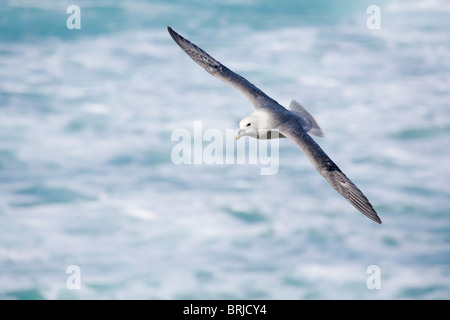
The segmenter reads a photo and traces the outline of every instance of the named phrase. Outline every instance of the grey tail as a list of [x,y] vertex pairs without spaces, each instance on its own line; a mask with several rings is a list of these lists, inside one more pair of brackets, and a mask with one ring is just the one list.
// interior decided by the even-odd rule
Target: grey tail
[[290,104],[288,109],[297,115],[300,119],[305,131],[312,135],[318,136],[319,137],[323,137],[324,135],[323,131],[317,123],[313,116],[298,102],[296,100],[292,100]]

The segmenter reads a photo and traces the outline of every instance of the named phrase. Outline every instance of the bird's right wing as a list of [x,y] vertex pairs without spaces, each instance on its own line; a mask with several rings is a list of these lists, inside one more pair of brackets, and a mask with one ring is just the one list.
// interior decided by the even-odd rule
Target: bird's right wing
[[194,44],[184,38],[174,31],[172,28],[168,27],[168,31],[173,39],[192,59],[209,73],[221,80],[233,86],[244,94],[256,108],[279,105],[277,102],[268,96],[262,91],[243,77],[232,71]]
[[279,132],[291,140],[304,152],[320,174],[324,177],[331,186],[356,208],[370,219],[380,224],[383,223],[382,222],[370,202],[362,192],[339,168],[310,136],[305,131],[297,120],[292,120],[292,121],[285,123],[279,127]]

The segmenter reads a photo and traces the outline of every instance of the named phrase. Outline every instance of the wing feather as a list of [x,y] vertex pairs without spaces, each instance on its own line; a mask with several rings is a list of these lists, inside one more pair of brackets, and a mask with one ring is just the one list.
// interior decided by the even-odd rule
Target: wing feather
[[244,94],[256,108],[272,105],[278,105],[278,103],[243,77],[232,71],[218,61],[213,58],[203,50],[194,44],[184,38],[177,33],[172,28],[168,27],[168,31],[173,39],[192,59],[209,73],[221,80],[233,86]]
[[297,120],[286,123],[279,127],[279,132],[291,140],[304,152],[320,174],[327,180],[330,185],[357,209],[369,218],[377,223],[381,224],[382,222],[370,202],[362,192],[339,168],[310,136],[305,131]]

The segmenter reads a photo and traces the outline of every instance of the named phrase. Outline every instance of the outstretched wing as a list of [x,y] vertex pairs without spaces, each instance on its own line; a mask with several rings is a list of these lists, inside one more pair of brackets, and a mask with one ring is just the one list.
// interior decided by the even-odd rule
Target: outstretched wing
[[370,202],[361,191],[338,167],[309,135],[305,131],[297,120],[293,120],[280,126],[279,132],[291,140],[304,152],[320,174],[327,180],[330,185],[356,208],[370,219],[380,224],[383,223],[370,203]]
[[192,59],[209,73],[221,80],[232,85],[246,96],[256,108],[264,106],[279,105],[277,102],[268,96],[254,85],[241,76],[232,71],[198,47],[175,32],[172,28],[168,27],[168,31],[173,39]]

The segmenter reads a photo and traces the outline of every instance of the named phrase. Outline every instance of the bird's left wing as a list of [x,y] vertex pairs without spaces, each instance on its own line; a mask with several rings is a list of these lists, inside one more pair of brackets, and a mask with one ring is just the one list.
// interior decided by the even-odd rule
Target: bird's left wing
[[321,148],[305,131],[298,120],[294,119],[283,124],[278,129],[280,133],[291,140],[304,152],[320,174],[327,180],[330,185],[357,209],[369,218],[377,223],[381,224],[382,222],[370,202],[357,186],[350,180],[328,156]]

